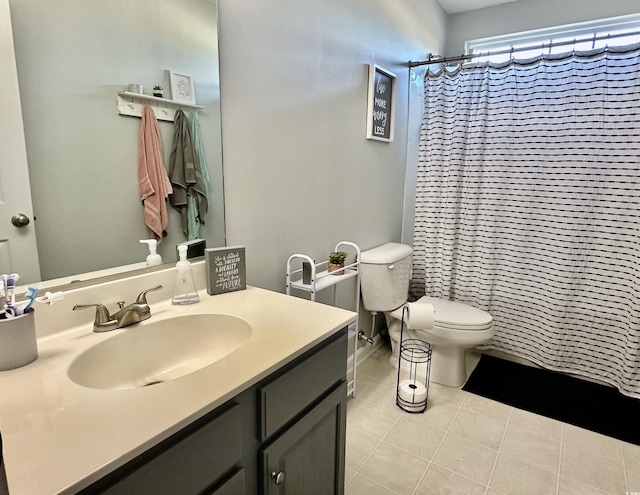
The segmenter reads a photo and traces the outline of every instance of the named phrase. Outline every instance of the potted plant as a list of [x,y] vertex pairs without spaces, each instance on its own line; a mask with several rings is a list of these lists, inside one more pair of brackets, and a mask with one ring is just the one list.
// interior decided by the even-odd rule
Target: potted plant
[[334,275],[342,275],[345,271],[341,269],[343,269],[345,264],[345,260],[348,255],[348,253],[342,251],[336,252],[334,251],[329,254],[328,271]]
[[153,96],[160,97],[162,98],[163,96],[163,88],[159,85],[157,85],[153,87]]

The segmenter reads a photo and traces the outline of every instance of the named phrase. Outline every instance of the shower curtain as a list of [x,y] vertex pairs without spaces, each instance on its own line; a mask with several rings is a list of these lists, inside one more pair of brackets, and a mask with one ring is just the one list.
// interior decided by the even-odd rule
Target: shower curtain
[[548,369],[571,373],[609,383],[628,396],[640,396],[640,45],[507,62],[501,65],[483,64],[426,73],[417,181],[412,291],[417,295],[425,294],[465,302],[488,311],[494,319],[495,336],[485,347],[528,359]]

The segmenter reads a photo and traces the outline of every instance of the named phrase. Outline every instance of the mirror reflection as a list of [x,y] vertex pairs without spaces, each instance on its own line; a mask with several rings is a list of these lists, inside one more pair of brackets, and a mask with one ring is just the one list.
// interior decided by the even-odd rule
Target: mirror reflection
[[[164,98],[171,98],[169,70],[191,76],[195,86],[196,103],[204,108],[198,111],[203,144],[211,182],[209,212],[198,237],[207,239],[207,247],[224,245],[224,217],[218,60],[217,7],[215,0],[108,0],[97,2],[82,0],[9,0],[32,196],[40,271],[44,280],[145,261],[149,251],[139,240],[152,237],[144,220],[137,179],[138,134],[141,118],[118,115],[116,92],[126,90],[130,84],[141,84],[145,94],[151,95],[155,85],[164,87]],[[182,231],[179,213],[169,206],[168,235],[157,248],[165,263],[176,261],[175,245],[188,239]],[[173,123],[159,120],[165,163],[168,167],[174,129]]]

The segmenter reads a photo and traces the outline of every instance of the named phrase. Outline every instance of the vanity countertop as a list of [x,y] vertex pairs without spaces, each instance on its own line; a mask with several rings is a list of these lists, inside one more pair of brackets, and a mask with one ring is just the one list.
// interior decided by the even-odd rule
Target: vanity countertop
[[10,492],[21,495],[69,494],[74,493],[120,466],[249,387],[356,319],[353,312],[249,286],[245,291],[212,296],[201,291],[201,303],[188,306],[172,306],[170,301],[150,302],[153,317],[140,325],[167,318],[200,313],[223,313],[243,318],[252,326],[252,335],[247,343],[220,361],[184,377],[153,386],[126,390],[102,390],[83,387],[71,381],[67,375],[68,365],[84,350],[121,332],[136,332],[136,326],[105,333],[93,333],[91,324],[84,324],[38,340],[39,357],[35,362],[15,370],[0,372],[0,430],[2,434],[5,464]]

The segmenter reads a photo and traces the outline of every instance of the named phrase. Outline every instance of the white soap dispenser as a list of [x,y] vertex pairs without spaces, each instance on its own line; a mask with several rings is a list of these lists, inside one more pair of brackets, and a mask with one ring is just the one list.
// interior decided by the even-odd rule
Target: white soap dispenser
[[198,303],[200,299],[196,287],[192,271],[191,264],[187,259],[187,252],[188,246],[184,245],[178,245],[179,257],[180,258],[176,265],[176,284],[172,300],[172,304],[177,305],[182,305]]
[[150,239],[146,240],[141,240],[138,242],[148,244],[149,250],[149,254],[146,259],[147,266],[153,266],[162,264],[162,259],[160,255],[156,252],[157,246],[157,241],[154,239]]

